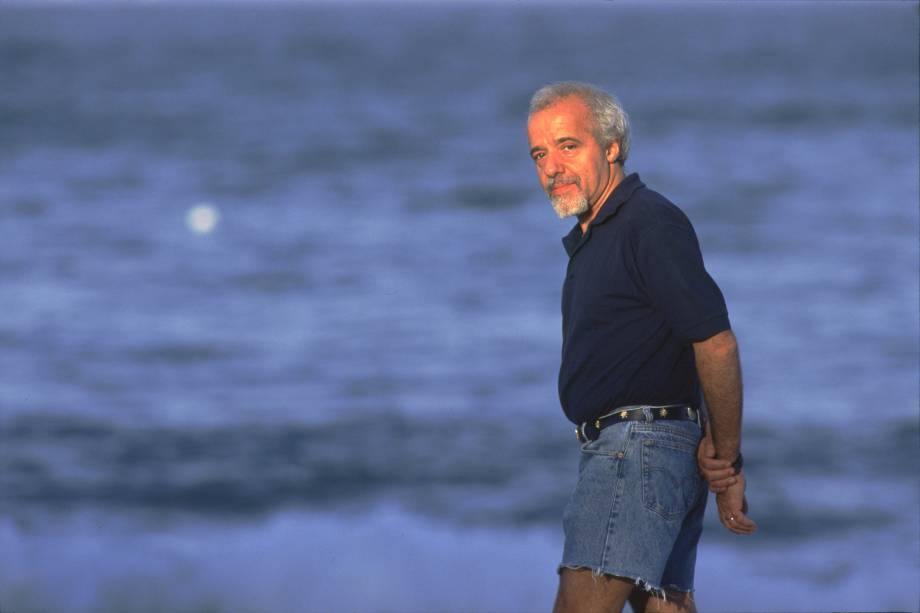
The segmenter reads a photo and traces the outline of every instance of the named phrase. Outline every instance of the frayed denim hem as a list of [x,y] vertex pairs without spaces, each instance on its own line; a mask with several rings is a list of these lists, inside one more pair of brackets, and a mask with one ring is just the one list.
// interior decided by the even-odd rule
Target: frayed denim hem
[[[631,574],[605,570],[591,565],[560,564],[557,569],[557,574],[561,574],[563,569],[578,570],[590,570],[596,579],[602,575],[626,580],[630,580],[634,582],[636,586],[652,595],[661,599],[667,603],[667,594],[666,590],[659,586],[654,585],[645,579]],[[674,589],[671,591],[692,592],[692,590]],[[669,590],[673,586],[668,586]]]
[[694,592],[694,588],[686,588],[671,584],[663,587],[667,591],[674,592],[687,593],[691,594]]

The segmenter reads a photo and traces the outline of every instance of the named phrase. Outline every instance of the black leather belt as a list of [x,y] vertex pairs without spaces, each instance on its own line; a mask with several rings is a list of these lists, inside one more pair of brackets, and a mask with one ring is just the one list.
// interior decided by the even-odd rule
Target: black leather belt
[[591,422],[584,422],[575,429],[578,440],[583,443],[597,439],[601,430],[609,426],[626,421],[686,420],[694,421],[700,425],[700,415],[698,410],[688,405],[678,405],[657,406],[649,405],[633,405],[619,408]]

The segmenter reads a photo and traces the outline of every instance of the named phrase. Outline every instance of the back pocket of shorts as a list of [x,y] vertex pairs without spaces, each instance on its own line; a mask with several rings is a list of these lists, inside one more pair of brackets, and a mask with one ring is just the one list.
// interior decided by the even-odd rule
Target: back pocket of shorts
[[641,460],[642,468],[642,496],[646,508],[670,520],[681,518],[691,508],[698,490],[700,477],[697,470],[695,446],[670,441],[643,439]]

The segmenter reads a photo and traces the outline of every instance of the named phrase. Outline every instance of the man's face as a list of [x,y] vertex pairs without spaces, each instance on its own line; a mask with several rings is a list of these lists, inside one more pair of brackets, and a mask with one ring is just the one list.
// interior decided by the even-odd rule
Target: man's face
[[617,142],[605,148],[599,144],[592,130],[593,124],[589,109],[580,98],[571,95],[534,114],[528,122],[528,133],[532,159],[534,160],[541,185],[550,197],[553,208],[560,217],[583,214],[590,210],[604,193],[611,179],[612,165],[620,152]]

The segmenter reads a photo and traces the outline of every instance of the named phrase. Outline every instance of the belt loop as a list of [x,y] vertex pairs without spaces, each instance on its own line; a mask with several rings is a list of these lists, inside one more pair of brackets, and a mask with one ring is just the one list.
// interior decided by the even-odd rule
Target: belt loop
[[646,422],[650,422],[654,421],[653,413],[651,408],[647,406],[643,406],[642,411]]

